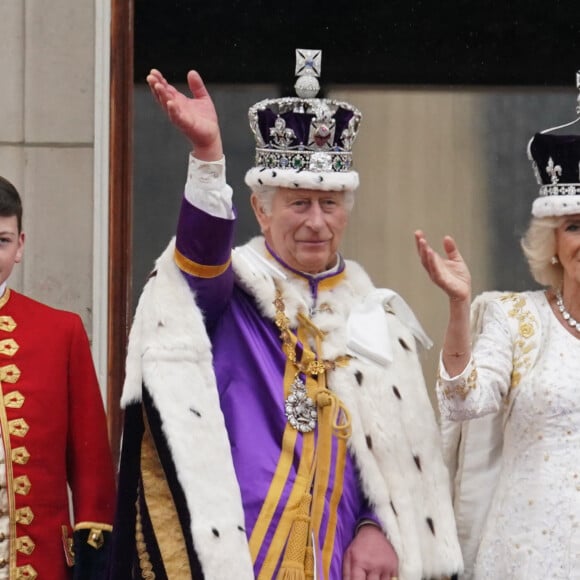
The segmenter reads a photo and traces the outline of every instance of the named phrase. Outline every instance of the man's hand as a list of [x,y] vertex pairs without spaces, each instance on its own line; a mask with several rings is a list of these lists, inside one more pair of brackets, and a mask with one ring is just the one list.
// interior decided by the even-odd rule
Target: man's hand
[[384,534],[377,526],[369,524],[361,527],[345,553],[343,561],[343,580],[389,580],[398,576],[398,558],[392,546]]
[[187,78],[192,97],[186,96],[169,83],[158,70],[152,69],[147,77],[147,82],[155,99],[167,114],[171,122],[184,133],[191,143],[196,157],[202,161],[216,161],[222,158],[223,152],[217,114],[212,100],[199,74],[195,71],[189,71]]

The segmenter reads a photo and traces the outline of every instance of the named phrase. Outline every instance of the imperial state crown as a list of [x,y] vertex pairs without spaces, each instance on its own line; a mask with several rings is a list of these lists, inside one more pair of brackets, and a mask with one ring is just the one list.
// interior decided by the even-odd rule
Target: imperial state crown
[[295,86],[297,96],[262,100],[251,107],[248,113],[250,127],[256,140],[255,166],[246,173],[246,182],[254,191],[270,187],[283,187],[323,190],[354,191],[358,186],[359,180],[357,172],[353,170],[352,147],[357,135],[362,116],[359,110],[351,104],[341,101],[316,97],[319,89],[318,78],[321,70],[321,50],[296,49],[296,73],[298,77]]

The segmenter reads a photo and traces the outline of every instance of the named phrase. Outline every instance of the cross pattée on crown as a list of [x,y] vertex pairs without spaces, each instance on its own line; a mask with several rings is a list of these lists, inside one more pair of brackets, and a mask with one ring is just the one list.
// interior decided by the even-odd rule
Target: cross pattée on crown
[[316,96],[320,88],[318,81],[316,77],[320,77],[321,67],[321,50],[305,49],[296,49],[296,63],[295,74],[298,78],[295,84],[295,89],[298,96],[302,98],[312,98]]

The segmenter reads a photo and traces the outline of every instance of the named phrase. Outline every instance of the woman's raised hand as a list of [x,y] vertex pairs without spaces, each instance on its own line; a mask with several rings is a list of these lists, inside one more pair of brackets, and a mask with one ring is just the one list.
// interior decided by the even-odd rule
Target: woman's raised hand
[[422,230],[416,230],[415,235],[416,245],[421,261],[431,280],[445,292],[451,301],[471,301],[471,277],[467,265],[463,259],[453,238],[449,236],[444,236],[443,245],[446,257],[439,255],[428,243]]

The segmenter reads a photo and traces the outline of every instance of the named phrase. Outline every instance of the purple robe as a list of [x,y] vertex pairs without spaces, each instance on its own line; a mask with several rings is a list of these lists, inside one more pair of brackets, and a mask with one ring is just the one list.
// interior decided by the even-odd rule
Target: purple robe
[[[280,458],[282,437],[287,421],[284,411],[283,380],[286,358],[281,348],[280,332],[272,321],[261,315],[253,297],[235,284],[231,263],[222,273],[213,277],[198,277],[182,272],[196,296],[196,302],[203,313],[212,344],[214,364],[221,406],[231,446],[233,460],[239,482],[245,515],[246,531],[250,537]],[[176,247],[185,258],[197,264],[218,267],[227,264],[231,254],[234,220],[213,217],[183,200],[177,232]],[[354,537],[357,524],[363,519],[376,520],[361,491],[353,458],[347,453],[342,495],[338,507],[336,532],[330,570],[330,580],[342,579],[342,561],[344,552]],[[259,573],[282,511],[293,485],[300,458],[302,435],[299,434],[291,469],[276,512],[254,565],[255,575]],[[317,578],[322,578],[320,548],[324,541],[334,480],[336,441],[333,441],[333,459],[316,557],[318,564]],[[290,276],[305,278],[305,290],[316,297],[318,282],[343,273],[344,263],[332,274],[317,279],[291,270],[274,255]]]

